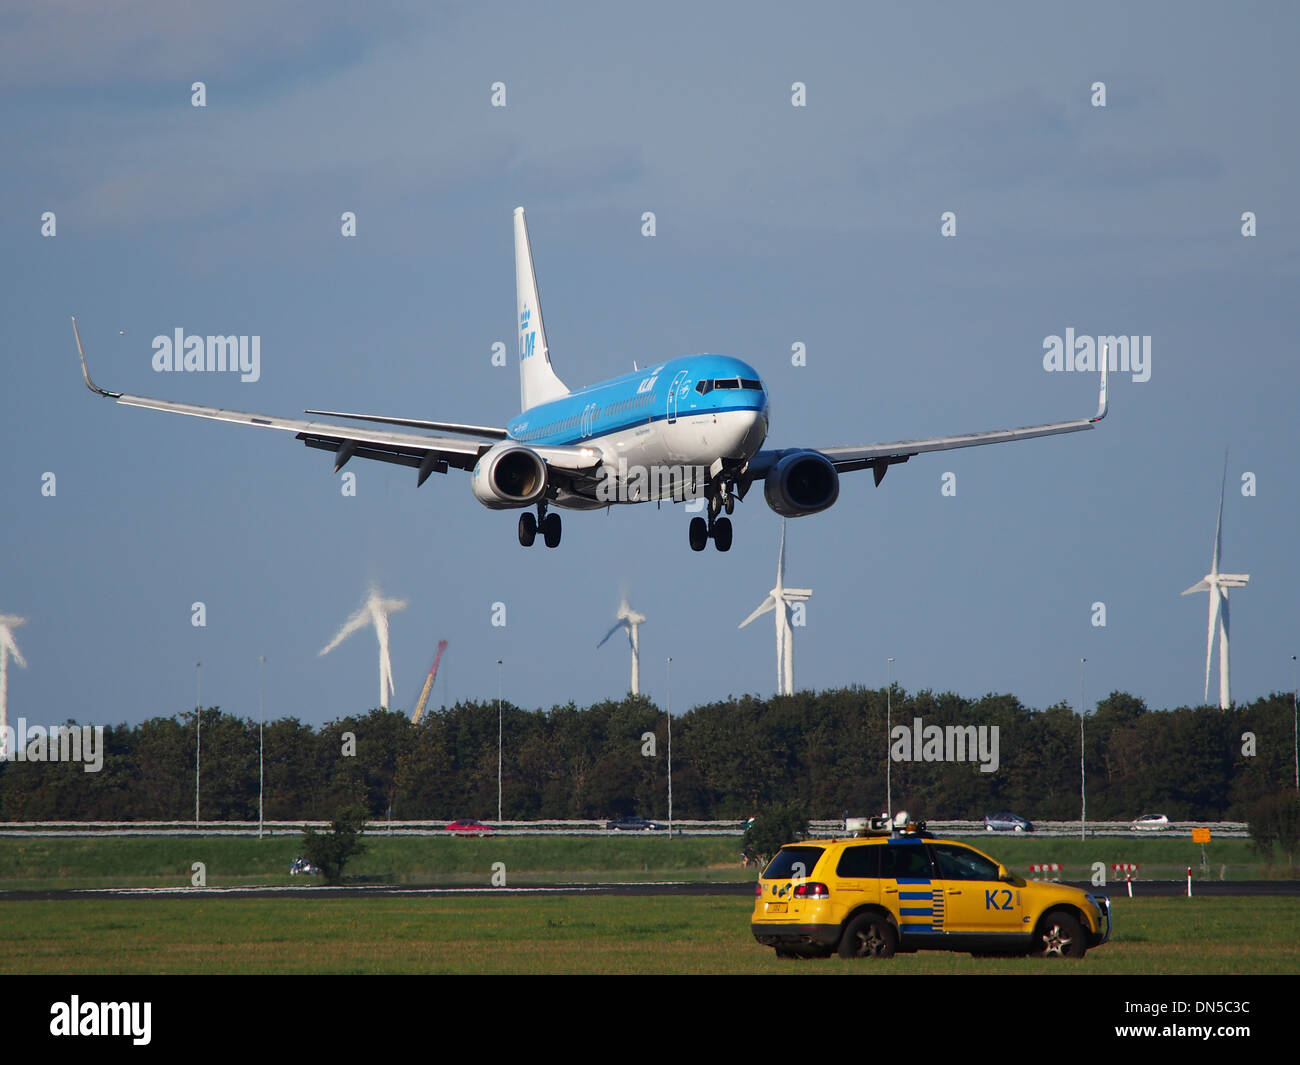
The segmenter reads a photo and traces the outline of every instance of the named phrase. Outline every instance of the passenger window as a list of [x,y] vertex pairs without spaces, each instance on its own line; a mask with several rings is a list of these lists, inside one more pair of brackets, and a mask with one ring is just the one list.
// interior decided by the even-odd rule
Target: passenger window
[[934,849],[941,876],[946,880],[965,880],[998,881],[998,870],[996,865],[972,851],[949,845],[935,845]]
[[913,845],[886,845],[881,861],[881,877],[887,879],[930,879],[932,874],[929,860],[924,846]]
[[836,876],[843,878],[864,878],[875,879],[879,877],[879,855],[884,848],[878,845],[860,845],[844,849],[836,869]]

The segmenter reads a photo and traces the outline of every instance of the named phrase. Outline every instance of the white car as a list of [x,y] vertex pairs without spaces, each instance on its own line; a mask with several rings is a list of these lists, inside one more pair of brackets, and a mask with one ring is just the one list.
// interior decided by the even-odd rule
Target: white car
[[1139,817],[1131,825],[1131,830],[1163,830],[1168,828],[1170,822],[1168,817],[1163,814],[1146,814]]

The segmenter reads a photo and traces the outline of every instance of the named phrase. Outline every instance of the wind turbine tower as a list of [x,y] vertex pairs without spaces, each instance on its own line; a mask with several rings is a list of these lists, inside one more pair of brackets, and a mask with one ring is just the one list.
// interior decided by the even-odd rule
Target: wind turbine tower
[[25,623],[26,619],[11,615],[0,615],[0,758],[7,756],[5,729],[8,725],[7,712],[7,683],[8,661],[11,654],[18,665],[26,668],[26,663],[14,640],[12,631]]
[[389,697],[394,691],[389,643],[389,614],[404,610],[407,605],[405,600],[391,599],[382,597],[377,587],[372,585],[367,599],[360,609],[353,614],[333,638],[318,654],[325,656],[351,634],[368,624],[374,624],[379,645],[379,706],[385,710],[389,709]]
[[1204,698],[1208,704],[1209,683],[1216,624],[1217,620],[1219,640],[1219,679],[1220,683],[1219,706],[1225,710],[1231,708],[1229,661],[1229,589],[1244,587],[1249,579],[1249,574],[1219,573],[1221,549],[1221,533],[1224,493],[1226,484],[1227,454],[1226,450],[1211,568],[1209,573],[1199,582],[1180,594],[1185,595],[1208,590],[1209,602]]
[[779,694],[792,695],[794,690],[793,635],[788,612],[793,604],[805,602],[812,596],[812,589],[788,588],[784,586],[785,539],[785,522],[783,519],[776,584],[761,605],[737,627],[742,628],[769,610],[775,610],[777,665],[777,690]]
[[597,649],[605,644],[612,635],[621,628],[627,631],[631,652],[631,694],[639,696],[639,625],[646,621],[646,617],[631,609],[624,595],[616,615],[617,621],[597,645]]

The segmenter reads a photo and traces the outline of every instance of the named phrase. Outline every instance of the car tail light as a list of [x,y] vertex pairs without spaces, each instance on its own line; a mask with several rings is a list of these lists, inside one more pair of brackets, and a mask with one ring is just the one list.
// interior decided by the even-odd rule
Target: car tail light
[[801,899],[822,899],[829,898],[829,890],[826,884],[818,882],[811,883],[800,883],[794,888],[793,897]]
[[763,887],[761,881],[756,883],[755,890],[755,895],[761,897],[763,894]]

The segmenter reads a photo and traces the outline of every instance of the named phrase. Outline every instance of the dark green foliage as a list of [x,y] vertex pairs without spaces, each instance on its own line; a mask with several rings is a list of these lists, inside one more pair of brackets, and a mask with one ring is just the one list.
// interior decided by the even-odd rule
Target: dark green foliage
[[[740,697],[692,708],[673,718],[674,819],[742,820],[775,802],[796,802],[818,819],[880,814],[886,807],[887,692],[851,687],[769,698]],[[497,705],[492,700],[430,711],[416,727],[400,712],[377,710],[314,727],[289,717],[265,725],[265,816],[271,820],[323,820],[344,807],[362,805],[370,818],[491,820],[497,816]],[[1279,693],[1227,712],[1210,707],[1152,711],[1134,696],[1116,691],[1085,719],[1088,820],[1130,820],[1143,812],[1164,812],[1174,819],[1244,820],[1259,796],[1281,792],[1292,779],[1292,695]],[[503,704],[502,811],[506,819],[604,819],[627,814],[666,820],[668,735],[666,714],[642,696],[579,708],[571,704],[544,711]],[[925,820],[972,819],[1006,808],[1038,821],[1079,817],[1079,717],[1068,702],[1033,711],[1008,694],[973,699],[925,690],[910,694],[896,686],[888,696],[892,725],[997,726],[1001,740],[998,770],[984,774],[976,762],[909,761],[892,763],[892,806]],[[195,810],[195,721],[192,713],[105,728],[103,768],[96,774],[70,763],[0,763],[0,820],[191,820]],[[208,708],[203,710],[202,820],[255,820],[258,800],[258,723]]]
[[318,832],[309,827],[304,829],[302,844],[303,856],[313,865],[320,869],[328,883],[335,884],[341,882],[346,863],[352,857],[364,852],[366,846],[361,839],[367,817],[365,807],[355,806],[346,809],[337,814],[327,831]]
[[1249,823],[1252,842],[1263,858],[1271,864],[1274,848],[1279,849],[1286,858],[1288,872],[1294,869],[1296,851],[1300,848],[1300,798],[1293,790],[1264,797],[1255,804],[1251,811]]
[[794,802],[776,802],[763,807],[746,829],[743,839],[742,846],[745,851],[759,858],[761,864],[765,864],[783,845],[804,838],[808,829],[808,817],[806,809],[802,804]]

